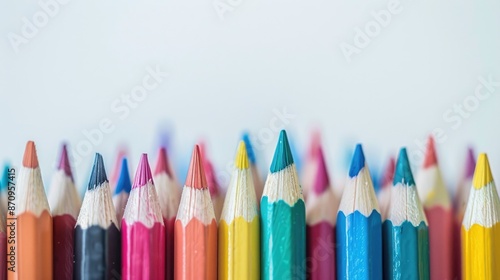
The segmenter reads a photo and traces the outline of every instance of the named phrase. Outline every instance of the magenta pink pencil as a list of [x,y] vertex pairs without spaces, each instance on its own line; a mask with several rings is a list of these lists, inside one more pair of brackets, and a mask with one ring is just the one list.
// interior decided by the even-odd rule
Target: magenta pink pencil
[[162,217],[160,206],[154,184],[150,167],[147,159],[147,155],[143,153],[138,167],[122,221],[122,279],[165,279],[165,228]]

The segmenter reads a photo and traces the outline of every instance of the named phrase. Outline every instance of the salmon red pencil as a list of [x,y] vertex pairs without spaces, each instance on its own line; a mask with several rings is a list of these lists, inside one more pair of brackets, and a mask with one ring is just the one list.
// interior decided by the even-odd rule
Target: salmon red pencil
[[377,194],[382,218],[382,222],[386,219],[387,215],[387,211],[390,201],[392,187],[395,168],[395,159],[391,156],[384,170],[381,180],[380,184],[381,188]]
[[378,203],[369,171],[361,144],[358,144],[355,149],[349,172],[349,178],[344,189],[339,208],[337,218],[337,279],[382,279],[382,238],[381,217]]
[[244,133],[242,139],[244,141],[246,148],[250,165],[256,196],[257,200],[258,210],[259,212],[260,203],[260,199],[262,196],[264,185],[258,170],[257,165],[255,153],[251,142],[249,133]]
[[462,266],[463,271],[462,274],[464,280],[488,279],[500,279],[500,201],[490,168],[488,158],[486,154],[482,153],[478,157],[468,202],[464,217],[461,234],[462,234],[462,257],[463,261]]
[[199,146],[195,145],[185,185],[183,189],[177,217],[175,222],[174,243],[174,275],[176,280],[193,280],[198,279],[213,280],[217,280],[217,225],[208,187],[204,172],[202,160]]
[[166,149],[162,147],[159,151],[158,157],[154,173],[154,180],[166,232],[165,247],[165,271],[167,279],[173,279],[174,275],[174,228],[175,220],[179,205],[180,197],[180,187],[176,179],[169,163]]
[[406,148],[401,148],[397,161],[387,218],[384,222],[383,226],[384,262],[384,279],[411,279],[426,280],[430,278],[429,267],[429,242],[427,222],[424,211],[419,198],[408,159]]
[[7,253],[6,224],[3,215],[0,215],[0,261],[3,265],[0,266],[0,280],[4,280],[7,279]]
[[123,218],[121,231],[122,235],[122,279],[136,279],[165,280],[165,229],[160,207],[153,180],[150,168],[146,154],[143,154],[136,172],[134,182]]
[[73,279],[74,230],[81,203],[80,197],[75,186],[70,164],[68,157],[66,145],[63,144],[58,167],[52,179],[48,200],[53,218],[53,253],[54,257],[53,264],[53,269],[54,279]]
[[97,279],[101,280],[114,279],[120,279],[121,269],[121,239],[115,211],[112,200],[110,187],[105,171],[103,159],[101,155],[97,153],[94,162],[87,190],[85,194],[77,221],[75,232],[75,242],[74,275],[73,279],[77,280],[82,279]]
[[259,221],[254,186],[245,144],[242,140],[239,145],[234,165],[235,165],[227,192],[219,226],[218,239],[219,248],[218,255],[219,275],[218,279],[223,280],[240,280],[260,279],[260,266]]
[[204,145],[203,141],[200,145],[200,149],[202,157],[202,161],[207,182],[209,191],[210,191],[211,198],[215,213],[216,221],[219,221],[223,206],[224,202],[224,193],[221,189],[218,180],[217,181],[215,170],[212,163],[207,155],[205,143]]
[[438,162],[433,138],[429,137],[423,166],[418,174],[417,180],[418,192],[427,218],[429,234],[430,274],[430,279],[434,280],[447,279],[453,279],[452,244],[453,240],[452,236],[453,216],[450,198],[441,174]]
[[336,279],[336,272],[335,245],[336,239],[335,235],[336,215],[336,209],[332,205],[337,206],[337,200],[328,175],[322,148],[318,145],[315,182],[310,190],[306,206],[307,240],[307,259],[313,262],[308,268],[308,279],[313,280],[332,279]]
[[283,129],[280,134],[276,149],[264,189],[260,207],[261,207],[261,279],[306,279],[306,239],[305,206],[296,170],[286,133]]
[[126,157],[122,157],[122,161],[120,167],[120,172],[117,180],[116,185],[113,196],[113,202],[115,209],[118,221],[121,221],[123,217],[129,196],[132,186],[128,166],[128,162]]
[[[53,245],[52,247],[53,229],[52,218],[50,214],[49,206],[42,181],[37,155],[34,142],[29,141],[26,146],[22,166],[20,170],[16,188],[16,207],[17,229],[15,241],[16,263],[15,272],[8,270],[8,279],[53,279]],[[13,217],[9,214],[8,223]]]

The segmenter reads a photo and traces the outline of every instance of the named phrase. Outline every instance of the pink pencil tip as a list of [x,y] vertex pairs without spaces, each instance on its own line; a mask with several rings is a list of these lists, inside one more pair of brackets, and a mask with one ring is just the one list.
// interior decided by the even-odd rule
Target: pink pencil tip
[[395,166],[396,162],[394,157],[392,156],[391,156],[384,171],[382,184],[382,188],[389,187],[387,186],[392,186],[393,182],[394,174],[395,170]]
[[321,145],[321,133],[319,129],[314,129],[311,135],[311,139],[310,146],[308,152],[308,156],[310,159],[314,159],[317,155],[318,152]]
[[472,179],[474,174],[476,163],[476,159],[474,151],[472,147],[469,147],[468,149],[466,162],[465,171],[465,178],[470,179]]
[[65,144],[63,144],[58,167],[58,170],[63,170],[67,176],[71,178],[71,180],[73,180],[73,176],[72,173],[69,159],[67,149],[67,145]]
[[204,171],[201,155],[200,149],[199,145],[195,145],[192,156],[190,165],[187,176],[185,186],[192,187],[198,189],[203,189],[207,188],[207,183]]
[[151,170],[148,161],[147,154],[143,153],[141,157],[135,176],[134,181],[132,188],[136,188],[141,187],[147,184],[148,182],[153,180]]
[[165,147],[161,147],[159,151],[157,160],[154,174],[157,175],[161,173],[165,172],[167,175],[172,176],[172,173],[169,167],[168,161],[167,152]]
[[435,147],[434,140],[432,136],[429,136],[427,144],[427,148],[424,161],[423,168],[429,168],[429,167],[437,165],[437,159]]
[[326,165],[323,152],[321,146],[318,146],[317,149],[316,156],[317,164],[317,168],[316,179],[313,186],[313,191],[318,195],[319,195],[326,191],[330,184],[330,182]]
[[215,171],[211,162],[207,157],[203,157],[203,164],[205,172],[207,183],[211,196],[218,195],[220,191],[220,187],[217,181]]

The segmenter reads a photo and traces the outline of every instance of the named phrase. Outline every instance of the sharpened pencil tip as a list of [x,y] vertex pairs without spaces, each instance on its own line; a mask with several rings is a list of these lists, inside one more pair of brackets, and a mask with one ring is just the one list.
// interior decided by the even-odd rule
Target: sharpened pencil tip
[[480,189],[485,186],[492,182],[493,182],[493,178],[490,167],[488,158],[486,154],[485,153],[481,153],[478,158],[477,161],[473,179],[473,185],[475,189]]
[[192,155],[191,161],[187,176],[185,185],[197,189],[207,189],[207,184],[203,164],[201,156],[201,153],[199,145],[195,145]]
[[329,186],[330,182],[327,169],[323,151],[320,144],[319,146],[318,144],[316,153],[317,167],[316,178],[315,182],[313,186],[313,191],[318,195],[319,195],[325,192]]
[[39,165],[35,144],[33,141],[28,141],[26,145],[26,146],[23,159],[23,166],[29,168],[37,168]]
[[472,147],[469,147],[468,149],[466,162],[465,171],[465,178],[469,179],[473,178],[475,168],[476,164],[476,160],[474,151]]
[[67,150],[67,145],[65,144],[63,144],[58,167],[58,170],[63,170],[65,174],[73,180],[73,176],[71,168]]
[[382,179],[382,185],[381,183],[382,188],[392,185],[394,177],[395,169],[396,161],[395,163],[395,158],[392,156],[391,156],[384,171],[384,173]]
[[169,166],[168,160],[167,151],[165,147],[161,147],[159,151],[157,160],[154,174],[157,175],[164,172],[171,177],[172,177],[172,173]]
[[244,141],[240,141],[238,147],[237,154],[235,160],[235,165],[237,169],[243,170],[249,168],[249,160],[245,143]]
[[147,155],[145,152],[141,157],[138,168],[137,168],[134,181],[132,188],[136,188],[144,186],[150,181],[152,181],[152,175]]
[[270,169],[270,173],[275,173],[280,171],[293,164],[294,162],[291,151],[286,132],[285,130],[281,130],[279,138]]
[[91,175],[88,186],[88,190],[92,190],[100,186],[106,182],[108,182],[107,176],[105,170],[102,154],[96,153],[91,174]]
[[432,136],[429,136],[428,140],[427,145],[424,162],[423,164],[423,168],[428,168],[434,166],[436,166],[438,162],[437,159],[436,153],[435,144],[434,140]]
[[114,194],[118,194],[122,192],[130,193],[132,186],[131,187],[131,182],[130,175],[128,167],[128,162],[126,157],[123,157],[122,159],[120,171],[115,190]]
[[365,158],[362,146],[361,144],[357,144],[354,153],[351,163],[350,169],[349,172],[349,176],[352,178],[358,175],[361,170],[365,165]]
[[408,157],[406,148],[401,148],[396,165],[396,168],[394,176],[393,185],[395,185],[399,183],[410,186],[415,186],[415,184]]
[[248,158],[251,164],[254,165],[256,164],[255,154],[250,140],[250,136],[248,132],[244,132],[242,138],[246,146],[246,150],[247,152]]

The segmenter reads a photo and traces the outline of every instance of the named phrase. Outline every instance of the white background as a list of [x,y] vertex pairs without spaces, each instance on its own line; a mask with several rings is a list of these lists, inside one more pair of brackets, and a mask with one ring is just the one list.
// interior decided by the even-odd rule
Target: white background
[[[500,86],[457,126],[443,118],[444,113],[474,94],[480,76],[500,81],[500,1],[399,1],[399,13],[393,14],[389,23],[374,36],[369,44],[347,60],[340,48],[342,42],[353,45],[357,27],[363,29],[375,19],[371,13],[387,9],[388,1],[315,0],[293,1],[232,0],[233,8],[224,14],[224,21],[218,15],[211,0],[109,2],[73,0],[59,8],[38,31],[15,49],[11,43],[12,33],[22,37],[23,17],[33,23],[33,16],[43,10],[37,2],[0,1],[0,93],[1,97],[0,160],[8,160],[19,167],[26,140],[35,139],[46,186],[50,181],[61,141],[68,141],[73,148],[86,139],[81,131],[96,129],[103,118],[113,121],[114,131],[104,135],[102,141],[91,150],[103,153],[110,174],[118,144],[128,144],[134,170],[141,152],[149,152],[154,162],[160,131],[167,131],[170,136],[171,151],[180,174],[184,172],[194,143],[203,136],[209,143],[209,152],[220,172],[224,173],[225,166],[232,158],[242,130],[247,129],[256,134],[268,128],[276,110],[285,110],[295,116],[287,126],[290,138],[299,154],[305,152],[312,126],[321,128],[330,170],[338,183],[343,180],[354,143],[361,141],[372,170],[375,174],[390,154],[395,154],[401,145],[408,146],[414,156],[418,144],[435,128],[443,129],[447,139],[437,147],[448,185],[453,186],[461,173],[466,145],[471,144],[479,151],[487,151],[496,177],[500,179]],[[147,68],[157,66],[170,75],[122,121],[110,106],[138,85],[147,74]],[[87,182],[93,155],[84,156],[74,169],[80,186]],[[267,172],[276,140],[277,133],[272,141],[262,146],[258,160],[263,172]]]

